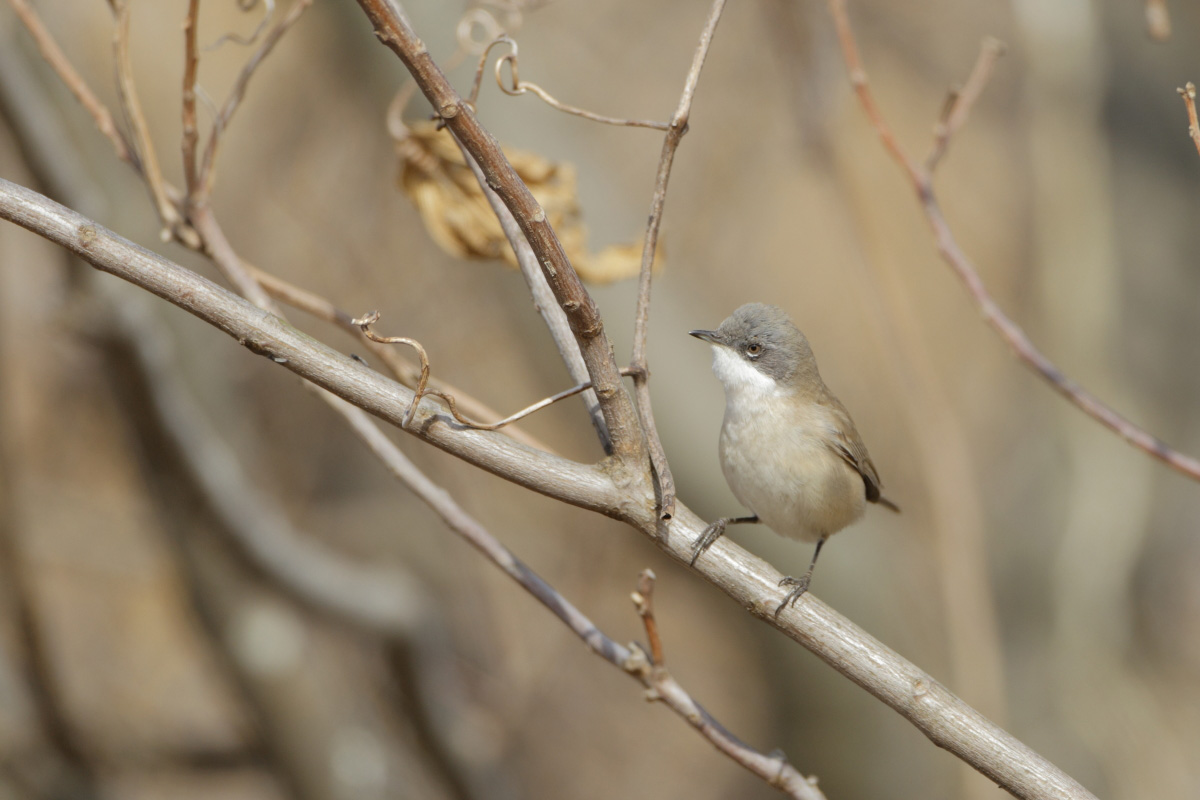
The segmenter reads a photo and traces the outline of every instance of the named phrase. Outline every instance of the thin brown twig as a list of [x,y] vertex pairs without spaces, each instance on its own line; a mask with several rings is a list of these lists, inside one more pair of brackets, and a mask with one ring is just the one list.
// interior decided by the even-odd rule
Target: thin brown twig
[[1171,23],[1166,0],[1146,0],[1145,9],[1148,33],[1154,39],[1161,42],[1169,39],[1171,35]]
[[175,204],[170,197],[140,100],[134,79],[130,43],[130,25],[131,15],[128,2],[113,2],[116,21],[114,44],[119,102],[132,132],[133,145],[138,157],[143,178],[149,190],[162,226],[161,235],[164,242],[176,237],[191,248],[199,243],[194,233],[188,230]]
[[950,138],[966,123],[971,109],[982,93],[991,77],[996,61],[1005,53],[1006,47],[1004,43],[994,37],[986,37],[975,65],[963,87],[951,94],[944,113],[934,129],[934,141],[925,162],[925,168],[928,173],[933,172],[947,151]]
[[656,579],[655,573],[648,568],[640,572],[636,590],[631,596],[638,614],[642,619],[650,649],[650,656],[652,665],[659,666],[665,666],[665,659],[653,607],[653,591]]
[[846,10],[845,0],[829,0],[828,4],[853,88],[885,148],[908,175],[932,231],[938,252],[962,282],[989,325],[995,329],[1020,361],[1044,379],[1051,387],[1075,406],[1134,446],[1194,480],[1200,481],[1200,460],[1178,451],[1121,415],[1083,387],[1065,375],[1053,362],[1037,349],[1023,329],[1006,315],[988,291],[974,264],[961,248],[943,214],[932,183],[932,172],[907,156],[879,110],[869,86]]
[[675,515],[675,489],[674,480],[656,427],[648,384],[650,374],[646,350],[653,263],[658,241],[669,178],[675,154],[688,125],[691,105],[712,38],[725,6],[725,0],[714,0],[696,49],[680,98],[663,143],[643,248],[636,309],[631,365],[634,370],[635,401],[645,431],[652,464],[658,484],[659,520],[665,525]]
[[287,31],[293,26],[308,7],[312,5],[313,0],[297,0],[290,9],[265,35],[254,52],[243,66],[226,100],[214,120],[204,152],[198,178],[197,196],[192,202],[205,202],[211,193],[214,177],[215,163],[221,138],[244,97],[250,80],[260,65]]
[[189,202],[196,194],[198,187],[198,171],[197,156],[198,134],[196,111],[196,88],[199,57],[197,40],[198,28],[199,0],[190,0],[184,22],[185,46],[185,65],[182,90],[182,142],[181,146],[184,170],[186,191]]
[[93,119],[98,129],[112,144],[119,159],[134,164],[137,157],[125,136],[118,128],[110,111],[96,96],[71,63],[27,0],[9,0],[12,7],[34,40],[43,58],[58,75],[64,84]]
[[457,402],[454,396],[444,391],[436,389],[428,389],[424,394],[438,397],[445,401],[452,415],[459,424],[478,430],[496,431],[564,399],[575,396],[591,388],[593,384],[589,381],[574,386],[547,397],[513,414],[494,423],[484,423],[472,420],[463,416],[457,409]]
[[441,120],[478,163],[488,184],[508,207],[535,254],[557,302],[566,313],[591,378],[612,441],[614,458],[620,463],[628,481],[648,483],[645,440],[636,411],[624,387],[599,310],[571,264],[545,212],[508,161],[495,138],[480,125],[470,105],[454,89],[392,0],[357,0],[374,27],[378,39],[401,59]]
[[1194,83],[1189,81],[1184,88],[1176,89],[1184,100],[1189,120],[1189,134],[1193,140],[1199,154],[1200,152],[1200,121],[1197,116],[1196,99],[1196,88]]

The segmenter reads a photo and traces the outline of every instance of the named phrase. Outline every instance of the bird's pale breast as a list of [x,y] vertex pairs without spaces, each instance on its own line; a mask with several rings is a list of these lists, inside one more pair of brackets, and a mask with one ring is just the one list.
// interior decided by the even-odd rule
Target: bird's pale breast
[[740,393],[735,402],[728,402],[720,438],[721,463],[727,481],[738,500],[752,510],[762,522],[779,534],[812,542],[835,533],[863,516],[866,500],[862,476],[845,462],[825,441],[835,429],[836,420],[819,404],[795,403],[777,391],[751,391]]

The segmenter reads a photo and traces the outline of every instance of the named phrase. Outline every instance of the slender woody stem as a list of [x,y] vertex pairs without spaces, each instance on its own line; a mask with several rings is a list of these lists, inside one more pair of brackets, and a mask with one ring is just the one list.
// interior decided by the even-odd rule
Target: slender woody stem
[[661,225],[669,178],[676,150],[687,129],[691,105],[711,42],[725,5],[725,0],[714,0],[692,61],[678,105],[665,135],[658,168],[642,255],[631,361],[635,386],[635,398],[647,439],[652,463],[658,483],[659,497],[659,521],[665,523],[673,517],[675,508],[675,483],[655,423],[648,383],[650,375],[646,349],[653,264]]

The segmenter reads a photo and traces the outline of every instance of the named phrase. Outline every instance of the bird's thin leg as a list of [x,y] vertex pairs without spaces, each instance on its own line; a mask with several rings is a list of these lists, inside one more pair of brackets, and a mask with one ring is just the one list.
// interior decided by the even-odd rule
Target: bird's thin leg
[[759,519],[756,514],[751,516],[734,518],[721,518],[713,522],[706,527],[698,539],[689,565],[693,566],[700,555],[714,542],[724,534],[726,528],[728,524],[758,523]]
[[827,537],[824,537],[818,540],[809,568],[800,579],[785,577],[780,581],[779,586],[789,586],[794,587],[791,592],[787,594],[775,611],[775,617],[789,604],[793,605],[808,589],[818,556]]

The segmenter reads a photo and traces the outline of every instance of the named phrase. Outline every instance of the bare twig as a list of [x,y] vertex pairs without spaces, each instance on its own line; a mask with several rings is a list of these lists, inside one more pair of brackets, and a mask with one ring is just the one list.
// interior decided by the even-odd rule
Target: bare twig
[[214,179],[215,162],[221,138],[244,97],[249,82],[262,62],[271,52],[283,35],[293,26],[308,7],[312,5],[313,0],[297,0],[292,6],[264,36],[256,49],[246,62],[235,81],[228,97],[215,118],[204,152],[198,179],[197,196],[192,203],[204,203],[211,192]]
[[934,128],[934,141],[925,162],[925,168],[928,173],[932,173],[946,152],[950,139],[966,122],[971,109],[982,93],[990,78],[996,62],[1005,53],[1005,44],[997,39],[988,36],[984,41],[977,61],[965,84],[950,96],[943,115]]
[[1157,41],[1167,41],[1171,34],[1171,23],[1166,0],[1145,0],[1145,10],[1148,34]]
[[1036,348],[1023,329],[1007,316],[989,293],[974,264],[962,250],[943,214],[932,183],[932,172],[907,156],[879,110],[869,86],[846,11],[845,0],[828,0],[853,88],[885,148],[907,173],[933,233],[938,252],[963,283],[987,322],[996,330],[1020,361],[1049,383],[1052,388],[1085,413],[1133,445],[1194,480],[1200,481],[1200,460],[1176,450],[1121,415],[1083,387],[1063,374],[1059,368]]
[[[518,46],[515,40],[506,34],[497,37],[490,43],[482,55],[476,72],[475,81],[468,102],[474,105],[477,98],[483,71],[491,48],[498,44],[507,44],[511,51],[498,59],[494,68],[495,77],[500,90],[511,96],[517,96],[531,92],[557,110],[596,122],[617,126],[638,127],[667,130],[670,124],[655,121],[615,118],[602,115],[563,103],[556,99],[537,84],[519,79],[518,64]],[[511,81],[506,86],[503,76],[503,68],[505,64],[509,65]]]
[[464,426],[479,430],[498,430],[562,400],[578,395],[593,387],[589,381],[574,386],[542,399],[519,411],[494,423],[483,423],[466,418],[457,409],[457,402],[454,396],[445,391],[434,389],[427,390],[425,394],[438,397],[446,402],[451,413],[455,420]]
[[67,87],[93,119],[100,132],[111,141],[118,158],[132,164],[136,157],[125,136],[117,127],[110,111],[97,97],[75,69],[27,0],[10,0],[11,5],[33,38],[44,59],[54,70]]
[[1197,117],[1196,100],[1196,89],[1195,84],[1189,81],[1183,88],[1177,90],[1184,100],[1189,120],[1189,134],[1193,140],[1199,154],[1200,152],[1200,121]]
[[[893,652],[809,593],[802,602],[775,617],[781,573],[725,538],[717,541],[696,570],[756,616],[779,629],[904,716],[934,742],[970,764],[1019,798],[1093,800],[1093,796],[1061,770],[967,705],[923,671]],[[136,284],[186,310],[236,339],[240,344],[387,421],[398,425],[412,399],[409,391],[201,277],[131,243],[90,220],[34,192],[0,178],[0,216],[57,243],[99,269]],[[440,424],[438,415],[423,404],[409,432],[502,478],[568,503],[623,520],[649,536],[655,531],[655,515],[647,498],[635,494],[641,487],[615,483],[611,471],[584,465],[521,446],[500,434]],[[691,557],[691,545],[707,524],[680,504],[674,525],[685,535],[659,545],[680,563]]]
[[642,255],[631,360],[637,408],[645,431],[651,460],[658,486],[659,520],[665,525],[673,518],[675,506],[675,489],[674,480],[656,427],[648,384],[650,374],[646,351],[653,262],[658,241],[669,178],[676,150],[687,129],[691,105],[712,38],[724,8],[725,0],[714,0],[704,27],[676,109],[665,137],[659,163]]
[[113,3],[116,22],[114,41],[118,96],[132,133],[133,142],[143,178],[149,190],[162,226],[161,235],[164,242],[176,238],[193,248],[198,242],[193,232],[188,231],[181,215],[170,197],[145,116],[142,109],[134,78],[130,45],[130,9],[127,1]]
[[571,265],[542,208],[508,162],[495,138],[480,125],[470,105],[456,92],[391,0],[358,0],[374,27],[378,38],[399,56],[436,112],[481,168],[488,184],[509,208],[535,254],[558,304],[564,309],[586,364],[613,443],[613,456],[624,465],[628,481],[644,481],[646,448],[636,412],[624,388],[598,308]]
[[631,596],[638,614],[642,619],[645,628],[650,649],[651,664],[657,666],[665,666],[665,659],[654,613],[653,604],[653,591],[656,579],[655,573],[648,568],[640,572],[636,590]]
[[197,156],[198,134],[196,112],[196,85],[199,59],[197,42],[198,26],[199,0],[190,0],[184,23],[185,45],[185,65],[182,92],[182,152],[186,191],[189,202],[195,197],[198,190],[198,169]]

